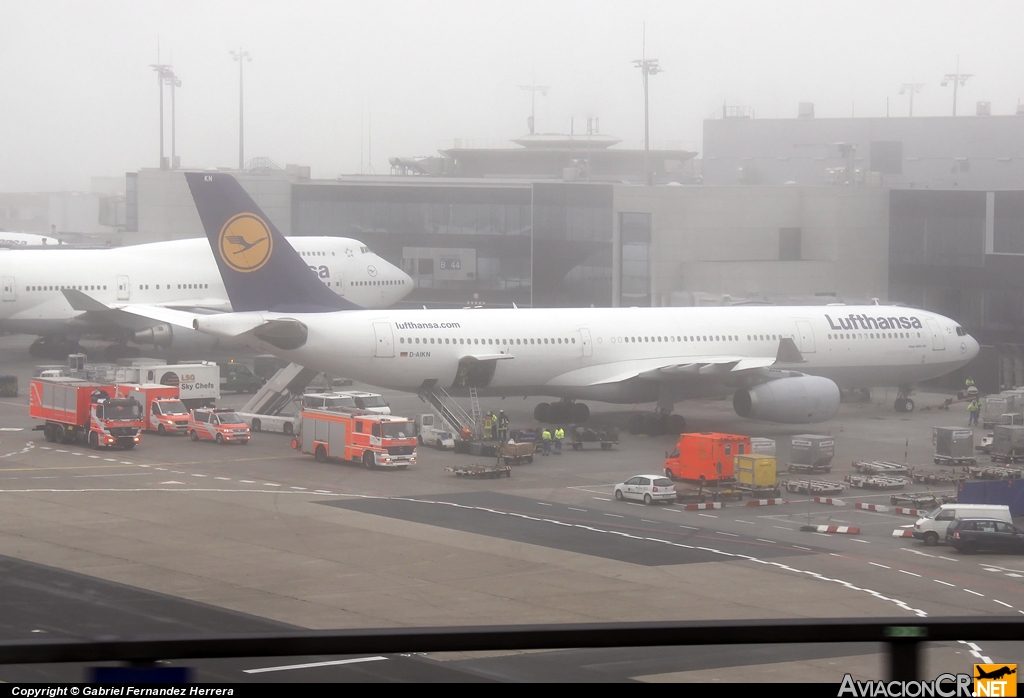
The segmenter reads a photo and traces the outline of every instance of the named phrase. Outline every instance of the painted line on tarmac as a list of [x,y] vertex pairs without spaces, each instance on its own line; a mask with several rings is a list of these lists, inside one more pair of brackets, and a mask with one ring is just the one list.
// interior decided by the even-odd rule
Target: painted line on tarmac
[[975,658],[980,659],[982,663],[988,664],[993,662],[990,658],[982,654],[982,649],[976,644],[972,642],[962,641],[957,641],[961,644],[967,645],[970,650],[970,652]]
[[386,660],[389,658],[382,656],[372,656],[368,657],[340,660],[328,661],[300,664],[269,667],[255,669],[243,670],[243,673],[252,674],[281,671],[345,665]]

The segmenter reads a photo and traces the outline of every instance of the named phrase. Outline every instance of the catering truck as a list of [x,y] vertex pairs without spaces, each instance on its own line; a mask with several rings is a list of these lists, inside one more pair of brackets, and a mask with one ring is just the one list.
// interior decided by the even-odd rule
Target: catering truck
[[186,434],[188,430],[189,411],[179,397],[179,387],[148,383],[140,384],[121,384],[116,385],[117,397],[134,399],[139,402],[142,408],[144,430],[158,433],[159,435]]
[[177,387],[179,392],[178,398],[190,409],[212,407],[221,394],[221,383],[220,370],[216,363],[208,362],[199,362],[184,364],[167,364],[151,359],[134,360],[132,366],[118,367],[116,371],[116,383],[142,384],[146,383]]
[[87,443],[94,448],[102,447],[132,449],[139,443],[142,424],[142,407],[136,399],[116,397],[116,389],[114,385],[66,377],[34,378],[30,383],[30,417],[45,421],[35,429],[42,430],[47,441],[61,443]]
[[309,409],[302,410],[301,432],[293,439],[292,446],[301,452],[311,454],[320,462],[325,462],[329,459],[339,459],[360,463],[369,469],[377,467],[403,469],[416,462],[416,448],[417,442],[414,423],[409,419],[397,416]]

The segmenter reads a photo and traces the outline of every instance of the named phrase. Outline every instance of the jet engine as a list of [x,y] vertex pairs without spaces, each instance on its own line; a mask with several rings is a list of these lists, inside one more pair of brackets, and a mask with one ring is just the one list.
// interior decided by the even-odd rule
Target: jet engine
[[141,345],[150,345],[158,349],[178,351],[189,353],[211,350],[217,348],[220,344],[219,339],[199,332],[179,327],[173,327],[167,324],[160,324],[134,333],[134,342]]
[[738,389],[733,398],[734,411],[741,417],[785,424],[807,424],[830,420],[836,413],[840,403],[840,390],[834,382],[826,378],[815,376],[797,376],[777,379],[748,389]]

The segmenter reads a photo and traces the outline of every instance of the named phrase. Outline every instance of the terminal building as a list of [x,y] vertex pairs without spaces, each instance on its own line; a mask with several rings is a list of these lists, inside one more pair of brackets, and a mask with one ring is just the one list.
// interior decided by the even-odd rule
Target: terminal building
[[[415,287],[404,303],[409,306],[515,305],[540,307],[693,305],[743,303],[900,302],[953,316],[985,344],[997,347],[974,378],[993,384],[1024,384],[1024,161],[1024,115],[858,119],[756,119],[726,110],[728,117],[705,121],[702,159],[687,151],[637,151],[617,148],[608,136],[532,136],[509,148],[449,148],[430,158],[392,158],[392,175],[312,179],[308,168],[262,163],[236,175],[281,230],[288,235],[341,235],[357,238],[413,276]],[[202,235],[203,231],[181,172],[153,169],[128,174],[126,243]],[[654,186],[643,185],[647,168],[653,173]]]

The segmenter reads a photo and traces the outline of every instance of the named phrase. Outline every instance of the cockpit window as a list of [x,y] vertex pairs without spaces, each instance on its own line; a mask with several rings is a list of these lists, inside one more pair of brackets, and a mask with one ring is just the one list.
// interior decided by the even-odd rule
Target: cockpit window
[[368,248],[369,247],[364,246],[360,247],[361,254],[365,254],[370,252]]
[[960,326],[956,326],[956,332],[957,336],[966,336],[966,331]]

